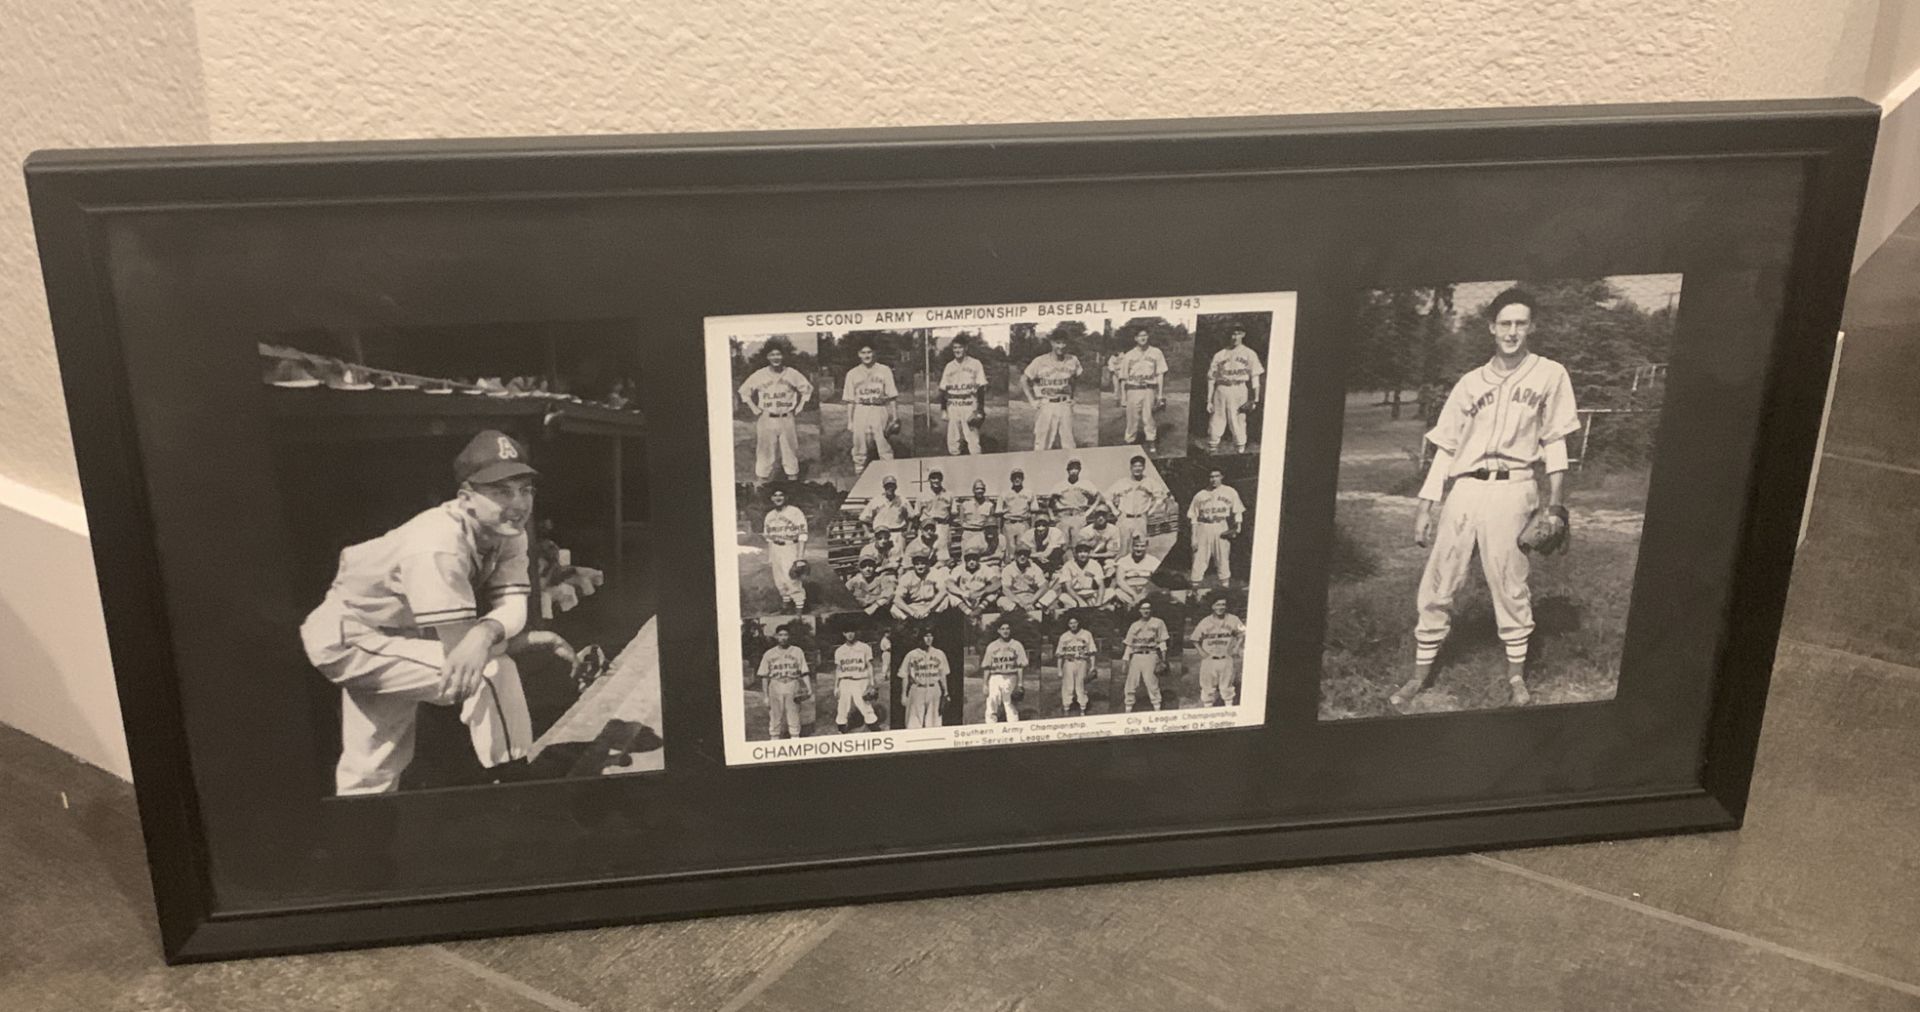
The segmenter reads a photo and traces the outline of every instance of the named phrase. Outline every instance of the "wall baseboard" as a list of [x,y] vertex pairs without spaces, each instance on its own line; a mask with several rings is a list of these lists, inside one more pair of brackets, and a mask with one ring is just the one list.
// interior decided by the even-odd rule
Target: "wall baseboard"
[[1882,117],[1853,265],[1856,271],[1920,205],[1920,96],[1920,68],[1916,70],[1881,99]]
[[0,568],[0,686],[0,720],[124,779],[132,778],[84,511],[74,503],[0,476],[0,544],[7,545],[8,565]]

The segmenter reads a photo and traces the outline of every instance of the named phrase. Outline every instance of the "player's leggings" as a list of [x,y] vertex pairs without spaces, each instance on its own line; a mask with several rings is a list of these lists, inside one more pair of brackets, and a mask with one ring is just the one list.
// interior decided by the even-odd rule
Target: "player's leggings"
[[777,461],[788,478],[798,478],[799,465],[796,422],[791,414],[777,416],[762,412],[757,421],[755,472],[757,478],[764,481],[772,477],[774,466]]
[[1230,554],[1231,542],[1222,536],[1228,529],[1228,524],[1217,522],[1195,522],[1192,526],[1193,553],[1190,574],[1190,582],[1197,584],[1205,579],[1208,570],[1211,566],[1222,585],[1231,579]]
[[1122,391],[1122,403],[1125,421],[1124,441],[1131,442],[1138,436],[1143,437],[1146,443],[1153,444],[1157,439],[1157,425],[1155,414],[1156,387],[1151,386],[1137,387],[1129,386]]
[[974,421],[975,402],[971,400],[963,401],[949,400],[946,411],[948,424],[947,435],[947,446],[949,455],[959,455],[964,445],[966,453],[977,455],[982,452],[978,425]]
[[1088,704],[1088,699],[1085,682],[1091,666],[1090,661],[1081,660],[1064,662],[1060,665],[1061,681],[1061,699],[1063,709],[1077,703],[1083,711]]
[[464,698],[453,694],[442,672],[446,652],[439,641],[371,634],[348,643],[340,657],[320,666],[321,672],[342,687],[342,749],[336,768],[336,792],[341,795],[391,792],[414,756],[418,704],[458,706],[479,763],[488,768],[525,756],[532,741],[531,723],[517,665],[508,656],[499,655],[485,665],[483,681]]
[[1417,595],[1416,662],[1430,665],[1450,631],[1452,599],[1468,577],[1476,546],[1495,614],[1497,630],[1510,663],[1524,663],[1534,625],[1528,585],[1530,559],[1517,545],[1518,537],[1539,501],[1534,480],[1495,481],[1464,477],[1456,480],[1442,507],[1433,543]]
[[915,683],[908,689],[903,703],[906,711],[905,726],[909,729],[942,726],[941,699],[940,686],[932,683],[924,684]]
[[1022,719],[1012,697],[1015,681],[1011,676],[1000,674],[990,674],[987,679],[985,722],[989,723],[1006,722],[1018,722]]
[[1128,675],[1124,690],[1124,705],[1130,709],[1135,701],[1137,688],[1144,683],[1149,701],[1155,710],[1161,709],[1162,695],[1156,671],[1158,655],[1151,652],[1133,654],[1128,663]]
[[1213,394],[1207,445],[1209,450],[1219,450],[1222,438],[1230,431],[1236,451],[1244,451],[1248,444],[1247,415],[1238,410],[1249,400],[1249,387],[1244,383],[1216,384]]
[[801,705],[798,699],[799,679],[795,678],[769,679],[767,694],[769,729],[769,738],[776,739],[786,737],[797,738],[804,734],[801,718]]
[[804,607],[805,601],[805,587],[803,581],[791,575],[792,565],[801,558],[802,547],[796,543],[783,544],[769,544],[768,555],[771,577],[776,591],[783,600]]
[[1073,428],[1073,401],[1066,399],[1057,401],[1042,399],[1035,404],[1034,428],[1034,450],[1045,450],[1057,447],[1061,449],[1076,449],[1076,443]]
[[849,424],[852,440],[851,453],[856,472],[862,471],[868,461],[870,448],[881,460],[894,460],[894,453],[886,433],[888,410],[885,405],[856,404],[851,407]]
[[847,725],[852,711],[857,708],[866,724],[878,723],[878,715],[873,706],[864,699],[864,692],[870,683],[867,678],[838,678],[836,686],[836,724]]
[[1201,706],[1210,705],[1216,697],[1229,707],[1237,702],[1232,657],[1202,657],[1199,668],[1199,697]]

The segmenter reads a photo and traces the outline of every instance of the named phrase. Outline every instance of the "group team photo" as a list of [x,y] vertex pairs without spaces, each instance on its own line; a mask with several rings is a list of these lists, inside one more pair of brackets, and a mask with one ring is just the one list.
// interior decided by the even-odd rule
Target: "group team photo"
[[965,326],[727,334],[743,734],[752,741],[1237,706],[1247,641],[1248,591],[1273,312],[1202,312],[1098,315]]

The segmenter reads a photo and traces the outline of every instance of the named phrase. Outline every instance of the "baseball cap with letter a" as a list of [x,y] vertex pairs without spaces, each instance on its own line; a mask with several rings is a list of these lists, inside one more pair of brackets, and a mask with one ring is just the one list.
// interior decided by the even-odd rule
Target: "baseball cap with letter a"
[[454,470],[457,484],[485,484],[523,475],[538,475],[537,471],[527,463],[527,451],[522,443],[497,430],[487,430],[479,433],[466,445],[454,462]]

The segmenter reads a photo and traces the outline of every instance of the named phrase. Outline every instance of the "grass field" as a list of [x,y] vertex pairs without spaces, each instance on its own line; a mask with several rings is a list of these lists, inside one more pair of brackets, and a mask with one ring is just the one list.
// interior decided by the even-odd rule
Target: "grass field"
[[[1388,694],[1411,674],[1416,593],[1428,552],[1413,543],[1413,521],[1420,482],[1416,455],[1423,428],[1410,409],[1394,422],[1376,393],[1351,396],[1347,406],[1321,686],[1321,719],[1389,715]],[[1566,497],[1572,515],[1573,543],[1567,554],[1533,560],[1531,585],[1536,627],[1529,649],[1528,682],[1536,705],[1610,699],[1615,693],[1646,489],[1645,472],[1576,471],[1568,477]],[[1485,584],[1477,566],[1454,604],[1454,628],[1437,661],[1433,681],[1408,709],[1419,713],[1503,707],[1508,703],[1503,657]]]

